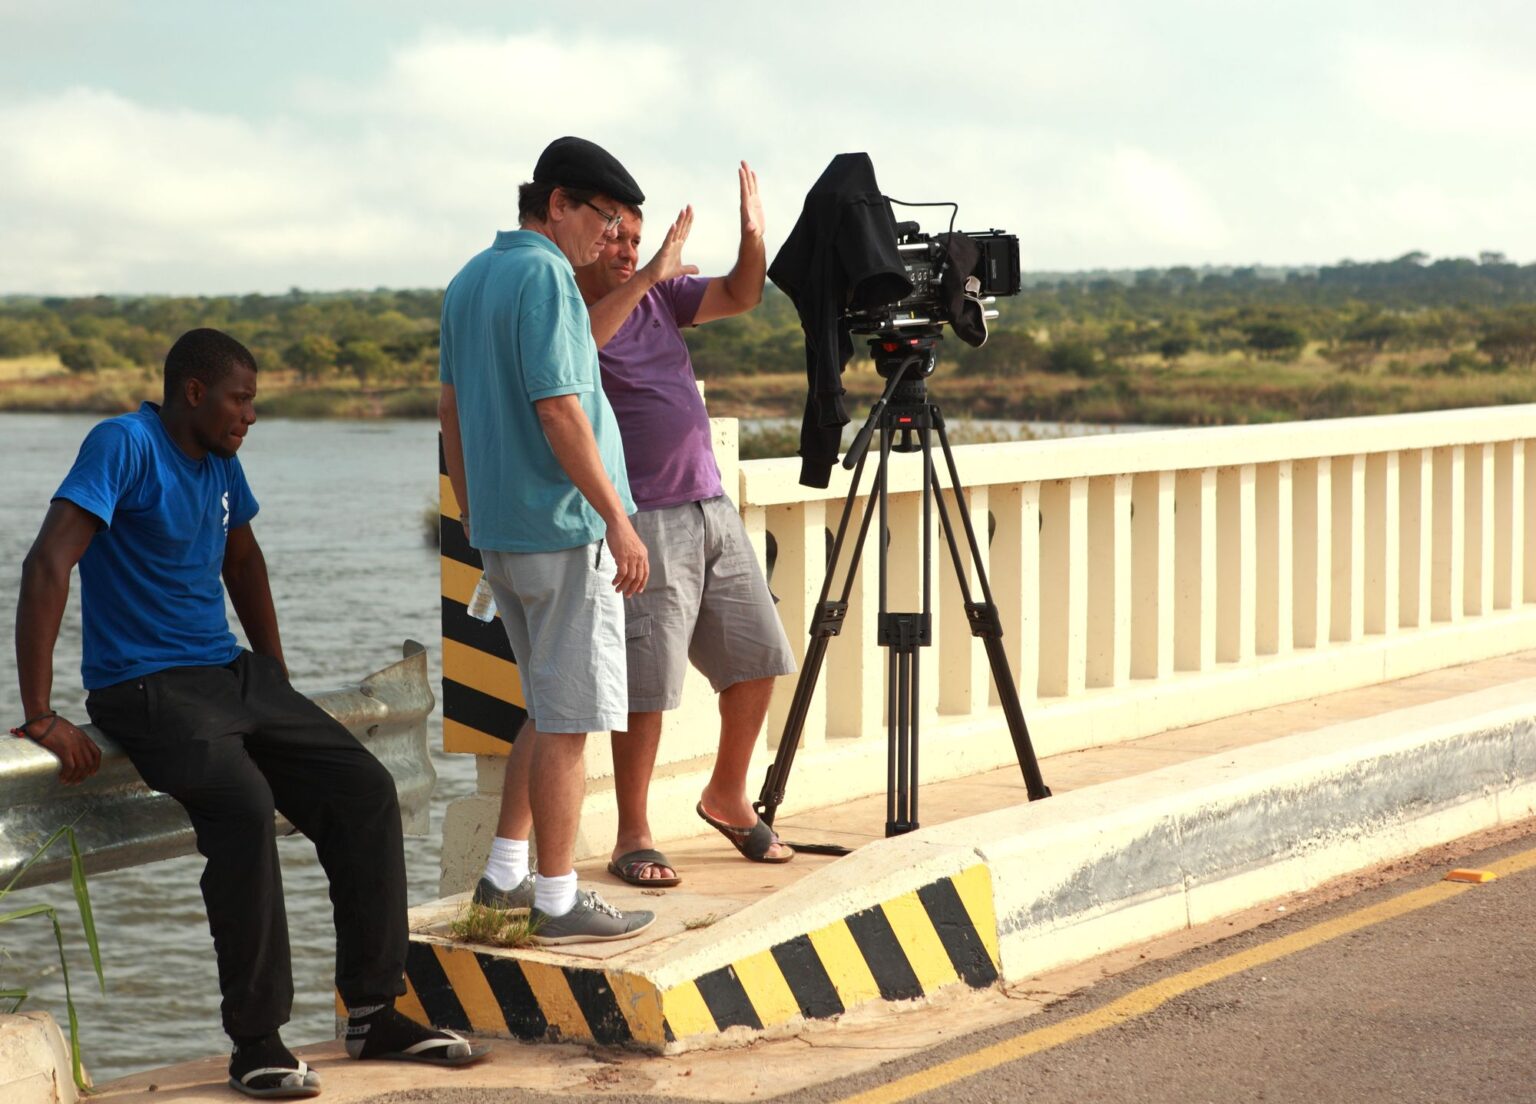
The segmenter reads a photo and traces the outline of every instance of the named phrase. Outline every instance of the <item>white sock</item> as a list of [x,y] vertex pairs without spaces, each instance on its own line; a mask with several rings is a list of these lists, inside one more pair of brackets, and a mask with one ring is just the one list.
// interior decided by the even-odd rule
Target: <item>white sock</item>
[[534,885],[535,895],[534,908],[547,916],[554,917],[563,915],[573,909],[577,896],[577,874],[573,871],[566,875],[550,877],[536,873]]
[[514,889],[529,874],[529,841],[498,837],[493,840],[489,858],[483,875],[499,889],[504,891]]

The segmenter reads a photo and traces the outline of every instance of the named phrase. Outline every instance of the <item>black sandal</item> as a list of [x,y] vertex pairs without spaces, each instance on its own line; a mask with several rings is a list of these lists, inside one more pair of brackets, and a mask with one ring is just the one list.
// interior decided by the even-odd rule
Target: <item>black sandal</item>
[[724,835],[743,856],[751,861],[774,864],[785,863],[794,858],[795,852],[791,848],[787,854],[771,858],[767,853],[773,845],[783,843],[770,826],[759,817],[751,828],[737,827],[717,820],[708,814],[700,801],[696,808],[697,813],[704,821]]

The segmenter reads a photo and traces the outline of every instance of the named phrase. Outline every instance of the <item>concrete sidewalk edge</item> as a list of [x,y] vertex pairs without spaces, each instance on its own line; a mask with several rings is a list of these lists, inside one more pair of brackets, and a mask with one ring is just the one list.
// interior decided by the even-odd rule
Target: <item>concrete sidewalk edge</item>
[[1430,846],[1536,814],[1536,680],[1528,680],[1259,744],[872,843],[712,925],[602,958],[468,947],[428,936],[413,936],[406,1010],[440,1025],[523,1038],[574,1038],[674,1052],[789,1031],[806,1019],[827,1019],[862,1004],[914,1000],[949,985],[1014,981],[1231,913]]

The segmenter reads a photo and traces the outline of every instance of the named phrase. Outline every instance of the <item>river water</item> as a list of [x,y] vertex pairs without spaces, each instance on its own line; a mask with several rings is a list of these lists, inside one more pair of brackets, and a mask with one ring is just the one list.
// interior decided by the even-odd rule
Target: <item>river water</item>
[[[292,679],[301,690],[312,691],[351,682],[396,660],[407,636],[427,645],[435,691],[440,675],[439,587],[436,550],[423,540],[422,513],[437,497],[435,421],[303,421],[264,419],[255,425],[239,455],[262,510],[253,524],[267,560]],[[21,890],[6,905],[54,904],[63,920],[86,1063],[100,1081],[152,1066],[224,1052],[214,961],[198,885],[203,859],[193,856],[93,877],[90,885],[107,980],[107,995],[96,990],[67,885]],[[23,555],[95,415],[2,415],[0,419],[0,624],[10,636]],[[294,837],[280,841],[297,991],[293,1017],[284,1035],[295,1046],[333,1036],[332,984],[334,942],[325,879],[306,840]],[[0,987],[18,983],[32,992],[26,1007],[45,1009],[64,1019],[63,988],[50,926],[41,917],[0,926]],[[411,903],[436,898],[441,816],[447,802],[474,791],[473,758],[441,754],[441,716],[434,712],[428,730],[438,776],[429,837],[405,841]],[[54,708],[76,720],[85,719],[78,667],[80,639],[77,587],[56,646]],[[0,718],[7,728],[21,716],[12,650],[0,648]],[[1073,435],[1107,427],[1030,426],[1033,436]],[[986,424],[1005,439],[1018,435],[1018,423]]]
[[[253,525],[266,557],[292,679],[301,690],[312,691],[351,682],[398,659],[407,636],[427,645],[435,693],[440,673],[439,587],[436,550],[423,540],[422,513],[437,496],[436,424],[431,420],[343,422],[260,420],[239,453],[261,510]],[[228,1043],[220,1028],[214,957],[198,886],[203,860],[197,855],[92,877],[90,887],[108,986],[105,998],[96,987],[67,884],[19,891],[6,900],[6,908],[49,902],[60,910],[81,1026],[83,1058],[98,1081],[170,1062],[226,1052]],[[0,415],[0,622],[7,638],[0,662],[0,717],[9,728],[21,714],[10,640],[22,558],[94,415]],[[297,836],[280,841],[297,992],[287,1039],[296,1046],[333,1036],[333,934],[325,880],[307,840]],[[25,1008],[46,1009],[64,1022],[63,990],[51,928],[42,916],[0,926],[0,988],[16,983],[32,991]],[[405,841],[412,904],[436,898],[442,809],[474,788],[472,757],[433,752],[438,776],[430,836]],[[80,639],[77,587],[56,646],[54,707],[74,719],[85,720],[78,667]],[[441,745],[441,719],[434,711],[428,735],[434,750]]]

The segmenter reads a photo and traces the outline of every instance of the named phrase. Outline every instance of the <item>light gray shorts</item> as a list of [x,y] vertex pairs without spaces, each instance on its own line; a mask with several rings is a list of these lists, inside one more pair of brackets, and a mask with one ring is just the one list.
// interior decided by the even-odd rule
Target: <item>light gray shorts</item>
[[691,660],[718,693],[735,683],[793,673],[796,666],[772,598],[736,508],[727,495],[673,507],[639,512],[631,518],[649,553],[650,575],[645,592],[624,600],[630,710],[637,712],[669,710],[679,705],[687,662]]
[[601,542],[553,552],[515,553],[485,550],[481,556],[519,671],[527,712],[539,731],[554,733],[583,733],[627,728],[628,716],[623,599],[612,586],[617,567],[605,543]]

